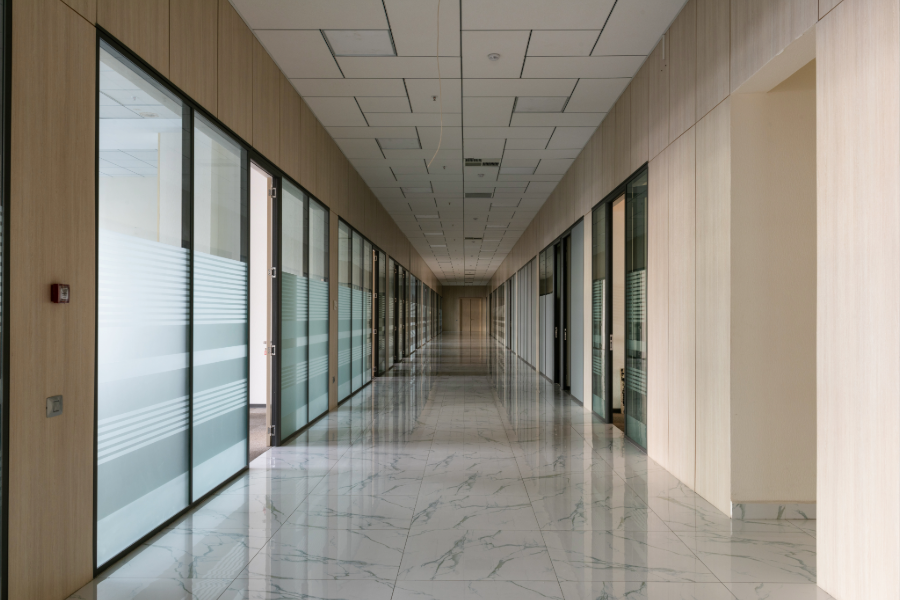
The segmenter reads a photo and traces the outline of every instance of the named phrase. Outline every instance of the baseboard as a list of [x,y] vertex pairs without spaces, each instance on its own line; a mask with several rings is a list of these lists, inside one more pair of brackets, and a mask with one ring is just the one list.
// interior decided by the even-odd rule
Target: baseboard
[[816,503],[767,503],[757,502],[755,503],[731,503],[732,518],[738,520],[816,520]]

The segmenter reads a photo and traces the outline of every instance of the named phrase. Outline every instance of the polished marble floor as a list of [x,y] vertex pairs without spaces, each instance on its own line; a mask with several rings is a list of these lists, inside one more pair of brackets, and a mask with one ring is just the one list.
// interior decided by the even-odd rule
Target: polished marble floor
[[640,600],[823,600],[831,598],[816,587],[815,521],[731,521],[624,439],[620,430],[597,421],[577,402],[490,339],[444,334],[364,389],[288,445],[267,451],[252,462],[249,470],[187,516],[176,522],[71,597],[76,599],[269,600],[285,598],[363,600],[491,599]]

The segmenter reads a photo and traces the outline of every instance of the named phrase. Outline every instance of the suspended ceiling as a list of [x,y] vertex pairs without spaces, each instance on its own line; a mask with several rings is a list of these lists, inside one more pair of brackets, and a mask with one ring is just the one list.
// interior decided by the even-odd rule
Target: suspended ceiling
[[230,0],[443,285],[486,284],[680,10],[686,0],[440,0],[438,31],[438,0]]

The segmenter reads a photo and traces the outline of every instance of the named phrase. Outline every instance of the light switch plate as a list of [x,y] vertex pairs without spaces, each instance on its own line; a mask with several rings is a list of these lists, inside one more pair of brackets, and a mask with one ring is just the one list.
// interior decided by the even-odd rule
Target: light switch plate
[[63,410],[63,395],[56,395],[46,398],[46,415],[48,419],[62,414]]

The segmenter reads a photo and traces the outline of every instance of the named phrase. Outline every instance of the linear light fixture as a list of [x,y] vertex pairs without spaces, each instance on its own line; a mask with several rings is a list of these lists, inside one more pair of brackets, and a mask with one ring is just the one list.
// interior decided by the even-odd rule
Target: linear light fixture
[[389,30],[323,30],[324,35],[333,53],[337,57],[366,56],[397,56]]

